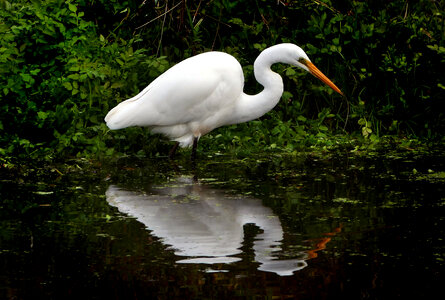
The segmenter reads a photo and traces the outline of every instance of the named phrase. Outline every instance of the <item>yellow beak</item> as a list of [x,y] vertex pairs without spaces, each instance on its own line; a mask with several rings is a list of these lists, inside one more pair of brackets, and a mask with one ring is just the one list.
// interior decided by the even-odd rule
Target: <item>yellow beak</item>
[[313,75],[322,81],[338,93],[343,96],[343,94],[339,88],[328,78],[311,62],[307,60],[303,59],[301,59],[300,62],[307,66],[311,74]]

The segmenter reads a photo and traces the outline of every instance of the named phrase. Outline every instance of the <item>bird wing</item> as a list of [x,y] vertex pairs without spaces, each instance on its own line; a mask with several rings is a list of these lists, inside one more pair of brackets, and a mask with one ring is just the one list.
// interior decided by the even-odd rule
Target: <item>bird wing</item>
[[107,124],[111,127],[115,124],[114,128],[122,128],[130,126],[167,126],[202,121],[222,111],[226,112],[233,106],[243,89],[243,76],[241,67],[234,57],[220,52],[208,52],[185,60],[166,71],[136,96],[123,102],[109,112],[106,118]]

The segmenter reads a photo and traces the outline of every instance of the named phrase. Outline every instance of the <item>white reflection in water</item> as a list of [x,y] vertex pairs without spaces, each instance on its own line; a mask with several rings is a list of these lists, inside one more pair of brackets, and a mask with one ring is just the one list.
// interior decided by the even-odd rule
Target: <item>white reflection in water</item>
[[248,224],[254,224],[262,230],[255,238],[253,248],[255,255],[255,260],[260,263],[259,270],[275,273],[282,276],[291,275],[296,271],[308,266],[306,262],[310,255],[305,253],[299,253],[300,259],[278,260],[273,254],[281,250],[280,246],[283,238],[283,230],[279,219],[270,208],[263,206],[259,199],[228,195],[221,191],[196,182],[187,177],[181,177],[163,186],[152,188],[148,194],[127,191],[112,185],[107,189],[106,198],[109,204],[118,208],[120,212],[127,214],[134,217],[174,250],[176,255],[186,257],[177,262],[182,263],[204,263],[208,264],[223,263],[231,263],[242,260],[234,255],[242,253],[241,248],[244,238],[243,225]]

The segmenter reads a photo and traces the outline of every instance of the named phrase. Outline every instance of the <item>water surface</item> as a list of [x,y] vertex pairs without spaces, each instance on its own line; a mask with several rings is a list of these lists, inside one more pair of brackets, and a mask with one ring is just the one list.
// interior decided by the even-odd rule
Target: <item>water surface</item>
[[203,299],[299,298],[304,299],[389,299],[407,297],[430,297],[439,291],[445,279],[445,208],[444,157],[439,154],[426,156],[404,155],[362,157],[348,153],[324,158],[307,155],[292,157],[271,156],[239,160],[227,157],[200,158],[195,170],[184,158],[173,163],[165,159],[124,159],[91,167],[80,163],[76,168],[59,173],[55,171],[37,178],[4,176],[0,184],[0,297],[7,299],[33,298],[60,299],[84,297],[90,299],[116,298]]

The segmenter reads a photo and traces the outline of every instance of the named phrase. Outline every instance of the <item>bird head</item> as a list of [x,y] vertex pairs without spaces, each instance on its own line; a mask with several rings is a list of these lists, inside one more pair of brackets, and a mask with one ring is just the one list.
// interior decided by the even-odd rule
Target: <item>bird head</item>
[[305,70],[310,73],[333,89],[335,91],[341,95],[344,95],[339,88],[312,63],[306,53],[297,45],[288,43],[283,43],[285,44],[281,44],[271,47],[271,48],[275,47],[280,48],[282,55],[279,59],[284,62],[301,68]]

